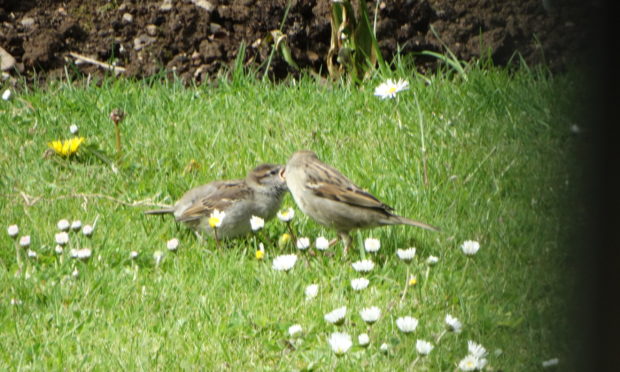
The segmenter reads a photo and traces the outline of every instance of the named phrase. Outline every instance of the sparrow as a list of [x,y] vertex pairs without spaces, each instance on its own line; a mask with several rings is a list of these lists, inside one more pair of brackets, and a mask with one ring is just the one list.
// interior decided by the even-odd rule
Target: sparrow
[[285,180],[289,190],[299,208],[318,223],[337,231],[339,238],[344,242],[344,252],[346,253],[352,240],[349,234],[353,229],[369,228],[387,225],[397,225],[402,224],[420,227],[428,230],[439,231],[437,227],[394,214],[393,208],[385,204],[368,192],[357,186],[336,169],[320,161],[313,151],[303,150],[294,153],[288,161],[281,175]]
[[214,236],[214,232],[208,221],[215,209],[225,213],[221,226],[217,228],[217,238],[235,238],[251,232],[250,220],[252,216],[260,217],[267,221],[274,217],[280,208],[282,200],[287,190],[286,182],[280,176],[283,165],[261,164],[249,172],[244,179],[214,181],[187,191],[171,208],[145,211],[147,215],[173,214],[176,221],[185,223],[188,227],[197,232]]

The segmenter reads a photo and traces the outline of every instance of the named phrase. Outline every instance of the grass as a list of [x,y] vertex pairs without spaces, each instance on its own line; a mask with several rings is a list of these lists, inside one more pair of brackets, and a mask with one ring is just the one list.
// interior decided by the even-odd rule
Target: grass
[[[5,232],[0,237],[0,367],[10,370],[339,370],[409,370],[416,358],[415,339],[432,341],[435,350],[415,364],[421,370],[454,370],[467,353],[467,339],[487,347],[488,370],[539,370],[542,361],[559,356],[561,370],[571,370],[567,307],[572,286],[570,253],[565,247],[570,229],[566,204],[576,185],[569,158],[578,138],[568,131],[577,109],[573,103],[579,84],[573,73],[554,76],[538,71],[473,68],[466,81],[443,74],[422,78],[412,74],[396,76],[408,79],[411,88],[389,101],[372,96],[379,79],[361,86],[324,86],[308,78],[278,85],[243,78],[214,87],[185,88],[175,82],[104,80],[100,86],[64,83],[14,93],[12,100],[0,102],[0,132],[4,144],[0,156],[2,227],[18,223],[21,235],[30,234],[38,259],[28,259],[28,277],[17,276],[14,243]],[[442,227],[441,234],[398,225],[353,233],[355,248],[344,258],[338,244],[334,256],[302,254],[291,273],[275,272],[270,265],[275,255],[295,252],[293,244],[283,248],[268,244],[264,261],[255,260],[253,238],[230,241],[219,251],[212,240],[202,241],[170,218],[146,217],[141,213],[152,204],[171,204],[188,188],[217,179],[243,177],[247,170],[261,162],[284,163],[297,149],[312,149],[359,185],[394,207],[399,214]],[[72,232],[68,248],[91,247],[94,255],[85,262],[54,254],[56,223],[63,218],[96,224],[92,239]],[[69,125],[78,124],[86,146],[75,160],[42,157],[49,141],[70,138]],[[351,269],[351,263],[369,255],[376,262],[367,290],[352,291],[349,280],[362,276]],[[333,238],[335,234],[312,222],[298,209],[292,225],[300,236]],[[336,357],[326,341],[336,329],[353,335],[354,345],[343,357]],[[116,161],[114,127],[107,115],[116,107],[128,113],[121,125],[123,158]],[[348,308],[345,324],[339,327],[325,323],[323,315],[342,305]],[[410,335],[399,332],[394,320],[407,314],[420,320],[417,330]],[[369,330],[358,313],[368,306],[380,306],[383,316]],[[262,235],[275,243],[287,226],[276,219],[267,223]],[[442,334],[448,312],[463,322],[463,332]],[[397,258],[396,248],[417,247],[416,259],[408,266]],[[381,251],[372,255],[359,248],[366,236],[381,239]],[[477,255],[467,258],[458,247],[466,240],[479,240],[481,247]],[[303,289],[312,282],[320,285],[318,297],[306,302]],[[292,324],[301,324],[304,336],[293,341],[286,331]],[[166,252],[166,241],[176,236],[182,242],[177,253]],[[357,335],[367,331],[371,340],[369,348],[357,347]],[[424,261],[430,254],[440,258],[432,268]],[[163,261],[156,266],[153,253],[164,251]],[[408,274],[416,276],[418,283],[407,288]],[[387,355],[378,350],[382,343],[390,344]],[[289,195],[282,207],[295,206]],[[140,252],[137,260],[130,259],[130,251]]]

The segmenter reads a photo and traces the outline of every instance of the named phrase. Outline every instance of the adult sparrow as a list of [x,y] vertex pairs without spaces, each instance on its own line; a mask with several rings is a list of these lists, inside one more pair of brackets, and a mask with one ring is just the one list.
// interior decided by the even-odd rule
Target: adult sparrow
[[351,243],[350,231],[359,228],[368,228],[386,225],[394,225],[403,224],[421,227],[430,230],[438,231],[439,229],[428,224],[396,215],[392,213],[393,208],[383,203],[374,196],[358,187],[336,169],[320,161],[315,153],[311,151],[303,150],[293,154],[287,163],[282,176],[286,181],[289,190],[300,209],[320,224],[336,230],[339,237],[343,240],[345,254]]
[[197,232],[207,233],[213,237],[214,233],[208,221],[215,209],[225,213],[221,226],[217,228],[217,238],[232,238],[247,234],[251,231],[250,220],[252,216],[260,217],[267,221],[275,216],[281,205],[282,200],[287,189],[286,183],[279,175],[284,166],[269,164],[261,164],[248,173],[245,179],[215,181],[189,190],[171,208],[147,211],[143,212],[150,215],[159,214],[173,214],[176,220],[185,224]]

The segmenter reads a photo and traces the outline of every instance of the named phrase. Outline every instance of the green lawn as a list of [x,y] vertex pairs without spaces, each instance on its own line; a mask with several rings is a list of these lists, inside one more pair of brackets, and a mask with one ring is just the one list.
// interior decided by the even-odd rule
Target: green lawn
[[[372,95],[380,77],[359,87],[320,84],[310,78],[278,84],[264,83],[248,78],[190,89],[175,83],[104,80],[102,84],[64,83],[17,93],[0,104],[0,133],[4,144],[0,152],[1,212],[0,257],[0,370],[313,370],[323,371],[454,370],[468,353],[467,340],[482,344],[488,350],[486,370],[536,371],[544,360],[560,358],[559,370],[572,370],[568,313],[573,278],[566,243],[570,230],[566,203],[577,187],[570,159],[579,136],[571,132],[579,83],[574,72],[553,76],[539,72],[473,68],[466,79],[440,74],[423,78],[405,71],[394,77],[407,79],[411,87],[390,101]],[[239,178],[260,162],[285,163],[294,150],[309,149],[402,214],[443,228],[437,233],[406,226],[385,227],[353,233],[355,248],[343,257],[341,244],[314,255],[296,250],[294,243],[280,248],[276,243],[287,227],[275,218],[260,233],[268,242],[264,260],[256,260],[254,238],[229,241],[218,251],[213,240],[202,241],[171,218],[143,216],[150,204],[171,204],[187,189],[216,179]],[[54,253],[56,223],[63,218],[97,225],[91,238],[73,232],[63,254]],[[43,155],[50,141],[70,138],[69,125],[76,124],[85,141],[74,159]],[[292,225],[298,236],[335,238],[335,234],[305,217],[288,195],[283,205],[297,211]],[[19,277],[14,242],[5,231],[16,223],[22,235],[30,235],[35,258],[27,258],[23,249],[24,271]],[[327,340],[335,330],[351,334],[354,346],[340,357],[333,353]],[[113,124],[107,115],[116,107],[128,113],[121,125],[123,159],[117,159]],[[274,256],[297,253],[297,265],[288,273],[272,270]],[[348,306],[344,325],[327,324],[323,315],[341,306]],[[371,305],[381,308],[381,318],[369,328],[358,313]],[[411,335],[398,331],[396,318],[414,316],[420,323]],[[375,261],[375,269],[363,276],[350,265],[363,257]],[[70,248],[91,247],[93,256],[85,262],[70,258]],[[416,258],[408,265],[396,256],[397,248],[417,247]],[[435,347],[428,356],[417,359],[416,339],[429,340]],[[444,332],[447,313],[462,321],[462,333]],[[366,237],[380,238],[381,248],[375,255],[362,251]],[[481,243],[475,256],[465,256],[460,247],[466,239]],[[349,280],[364,276],[371,282],[365,290],[353,291]],[[307,301],[303,291],[311,283],[319,284],[318,297]],[[176,253],[166,250],[166,241],[176,237],[181,243]],[[302,336],[289,337],[288,327],[301,324]],[[357,337],[368,332],[371,345],[359,347]],[[433,267],[425,262],[431,254],[440,259]],[[165,253],[158,266],[153,257],[156,250]],[[409,275],[415,276],[417,284],[409,286]],[[379,349],[386,342],[387,354]]]

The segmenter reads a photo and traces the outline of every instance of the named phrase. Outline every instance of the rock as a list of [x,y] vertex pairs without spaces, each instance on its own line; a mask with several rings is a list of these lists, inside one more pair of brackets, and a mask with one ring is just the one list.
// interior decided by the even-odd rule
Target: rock
[[151,44],[157,40],[157,39],[150,36],[146,35],[143,34],[134,39],[134,48],[137,52],[138,51]]
[[157,33],[157,26],[152,24],[150,24],[146,26],[146,31],[149,36],[155,36]]
[[172,8],[172,4],[171,0],[163,0],[163,1],[159,8],[162,11],[170,11]]
[[16,62],[15,58],[4,49],[0,46],[0,71],[6,71],[10,70],[14,67]]
[[192,0],[193,3],[197,6],[204,9],[208,12],[212,12],[215,8],[215,7],[212,3],[207,0]]
[[123,22],[126,23],[132,23],[133,21],[133,16],[129,13],[124,13],[122,17]]
[[22,19],[20,23],[23,24],[21,25],[28,28],[33,26],[35,22],[34,18],[30,17],[26,17]]

